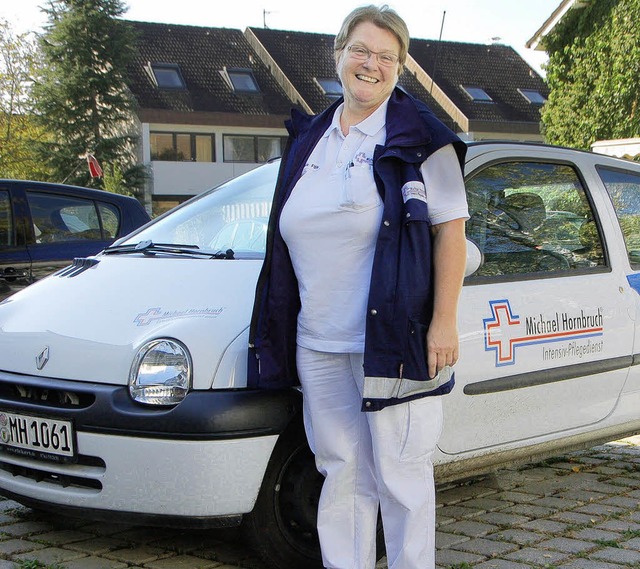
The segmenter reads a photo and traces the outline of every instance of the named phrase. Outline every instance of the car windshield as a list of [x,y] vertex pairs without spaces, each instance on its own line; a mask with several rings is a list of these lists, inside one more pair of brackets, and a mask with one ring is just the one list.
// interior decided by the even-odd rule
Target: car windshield
[[187,246],[197,246],[200,250],[216,252],[233,250],[234,258],[263,258],[265,249],[267,224],[278,170],[279,162],[272,162],[230,181],[191,200],[162,217],[143,230],[131,235],[124,241],[118,243],[119,246],[137,244],[144,241],[166,245]]

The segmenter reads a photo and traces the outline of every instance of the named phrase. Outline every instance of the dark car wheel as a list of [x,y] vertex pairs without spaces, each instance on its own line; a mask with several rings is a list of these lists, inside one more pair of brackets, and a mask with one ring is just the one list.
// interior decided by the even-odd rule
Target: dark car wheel
[[[280,438],[274,450],[253,511],[244,517],[243,526],[245,535],[252,546],[265,562],[276,569],[323,569],[316,526],[319,497],[323,479],[316,469],[313,455],[309,449],[301,422],[289,428]],[[384,555],[382,527],[379,521],[377,541],[378,559]]]
[[322,569],[322,564],[316,526],[316,518],[320,491],[323,479],[316,469],[313,456],[307,444],[303,429],[295,425],[281,436],[274,450],[253,511],[245,517],[243,524],[246,536],[256,551],[267,563],[276,568],[305,569]]

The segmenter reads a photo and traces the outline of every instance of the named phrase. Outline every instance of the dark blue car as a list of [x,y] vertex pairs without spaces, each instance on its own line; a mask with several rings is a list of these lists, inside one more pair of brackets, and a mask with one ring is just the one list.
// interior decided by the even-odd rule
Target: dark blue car
[[137,199],[104,191],[52,183],[14,180],[0,180],[0,300],[41,278],[70,263],[75,258],[94,254],[150,220],[149,216]]

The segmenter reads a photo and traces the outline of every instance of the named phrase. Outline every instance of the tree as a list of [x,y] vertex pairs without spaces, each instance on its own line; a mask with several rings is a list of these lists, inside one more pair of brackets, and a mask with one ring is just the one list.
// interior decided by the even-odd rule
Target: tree
[[547,66],[547,78],[551,91],[548,101],[542,111],[542,119],[547,140],[552,143],[587,149],[597,140],[634,137],[640,135],[640,111],[638,103],[640,87],[640,0],[594,0],[578,8],[572,9],[545,40],[545,47],[550,56]]
[[34,37],[30,34],[15,34],[7,21],[0,19],[0,177],[22,179],[48,179],[50,173],[47,167],[38,157],[35,150],[36,143],[45,139],[45,132],[37,123],[33,114],[33,102],[31,94],[31,87],[40,67],[40,54]]
[[135,50],[135,34],[129,23],[117,18],[125,12],[122,0],[50,0],[45,10],[48,15],[48,23],[40,39],[45,65],[41,79],[33,88],[38,115],[42,125],[53,134],[53,139],[39,147],[43,159],[52,167],[58,180],[83,185],[101,187],[97,178],[91,178],[84,159],[87,153],[93,154],[104,167],[115,168],[122,172],[125,186],[131,190],[138,190],[144,185],[144,167],[137,164],[136,155],[137,136],[134,125],[134,101],[126,86],[126,70]]

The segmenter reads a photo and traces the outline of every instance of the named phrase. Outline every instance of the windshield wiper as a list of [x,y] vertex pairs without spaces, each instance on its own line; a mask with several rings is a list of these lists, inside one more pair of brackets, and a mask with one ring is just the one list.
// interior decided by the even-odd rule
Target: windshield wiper
[[145,240],[135,244],[119,245],[108,247],[102,252],[105,254],[118,254],[141,253],[148,255],[162,254],[179,255],[186,255],[220,259],[234,259],[234,252],[231,248],[224,251],[212,251],[200,250],[197,245],[170,244],[164,243],[155,243],[150,240]]

